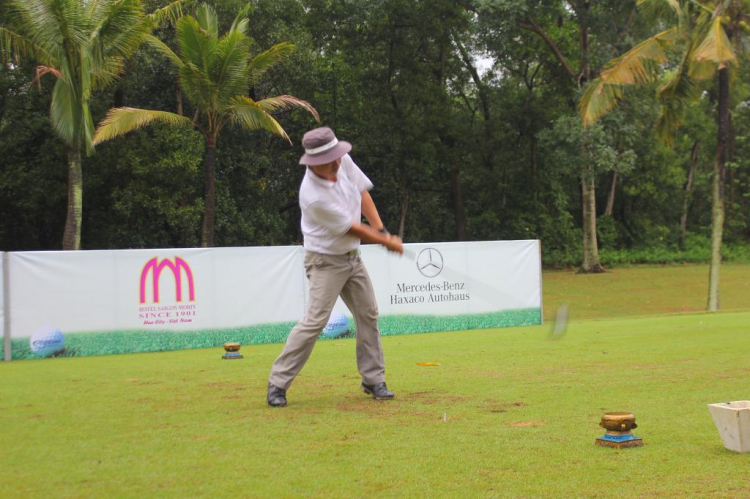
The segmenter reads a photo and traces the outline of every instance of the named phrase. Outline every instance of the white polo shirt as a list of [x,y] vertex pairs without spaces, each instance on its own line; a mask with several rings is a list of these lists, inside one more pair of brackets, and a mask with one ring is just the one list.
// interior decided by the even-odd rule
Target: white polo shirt
[[374,185],[354,162],[347,153],[342,159],[335,183],[315,175],[310,168],[306,168],[306,174],[300,187],[299,198],[300,207],[302,212],[301,227],[304,238],[304,248],[309,251],[326,254],[341,255],[357,249],[360,244],[360,239],[347,233],[354,223],[361,223],[361,192],[370,190]]

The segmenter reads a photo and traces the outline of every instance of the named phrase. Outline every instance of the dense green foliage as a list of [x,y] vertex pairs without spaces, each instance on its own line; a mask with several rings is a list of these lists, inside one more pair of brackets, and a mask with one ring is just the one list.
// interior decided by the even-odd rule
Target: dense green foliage
[[[689,106],[670,149],[653,134],[660,110],[653,86],[634,90],[620,106],[594,126],[582,130],[575,108],[587,81],[598,73],[608,61],[665,28],[638,10],[635,1],[603,0],[582,11],[577,1],[446,0],[410,1],[259,0],[251,3],[249,33],[260,51],[286,41],[295,45],[295,53],[247,90],[249,97],[290,94],[310,102],[341,138],[354,144],[352,156],[375,183],[374,198],[390,231],[402,233],[406,242],[540,238],[547,264],[580,264],[582,223],[581,178],[594,177],[598,241],[603,265],[641,261],[706,261],[710,223],[710,174],[716,151],[716,89],[712,83]],[[99,144],[94,155],[83,159],[84,202],[81,245],[88,249],[199,245],[201,236],[203,139],[196,131],[154,128]],[[66,208],[66,148],[51,130],[48,114],[53,78],[45,77],[38,92],[33,63],[25,59],[20,65],[0,68],[0,250],[60,249]],[[293,141],[228,127],[217,144],[215,245],[278,245],[300,243],[296,192],[304,170],[297,163],[302,133],[317,124],[308,113],[275,113],[275,117]],[[732,145],[727,170],[725,257],[747,260],[744,248],[750,236],[750,143],[747,68],[732,79]],[[178,77],[155,49],[143,44],[128,61],[117,86],[92,94],[91,114],[97,124],[111,107],[131,107],[178,112]],[[237,0],[212,1],[223,33],[247,2]],[[166,25],[154,34],[176,50],[176,29]],[[165,0],[143,2],[146,12],[168,4]],[[584,28],[590,41],[584,54],[578,41]],[[193,116],[192,103],[183,98],[184,116]],[[679,225],[687,202],[685,237]],[[689,191],[685,186],[694,164]]]

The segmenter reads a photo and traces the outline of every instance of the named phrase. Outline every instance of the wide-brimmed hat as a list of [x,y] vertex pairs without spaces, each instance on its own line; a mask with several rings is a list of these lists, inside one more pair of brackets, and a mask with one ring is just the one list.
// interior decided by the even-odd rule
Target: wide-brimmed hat
[[302,144],[305,149],[305,153],[300,159],[299,164],[311,166],[327,164],[341,157],[349,152],[352,147],[350,143],[345,141],[339,141],[332,130],[328,127],[322,127],[311,130],[304,134]]

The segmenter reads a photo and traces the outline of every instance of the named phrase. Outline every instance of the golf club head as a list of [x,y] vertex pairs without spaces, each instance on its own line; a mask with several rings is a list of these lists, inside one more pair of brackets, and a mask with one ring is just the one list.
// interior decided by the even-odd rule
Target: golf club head
[[562,338],[565,334],[567,330],[567,325],[569,313],[569,308],[568,304],[563,304],[558,308],[552,328],[548,336],[548,339],[553,340],[558,340]]

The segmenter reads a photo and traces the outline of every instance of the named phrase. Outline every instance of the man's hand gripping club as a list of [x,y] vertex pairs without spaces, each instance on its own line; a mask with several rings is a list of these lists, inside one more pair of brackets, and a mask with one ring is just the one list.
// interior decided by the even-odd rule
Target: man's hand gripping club
[[368,225],[359,223],[354,223],[348,232],[357,237],[363,242],[380,244],[387,248],[390,251],[403,254],[404,250],[402,240],[397,236],[392,235],[386,232],[384,233],[375,229]]

